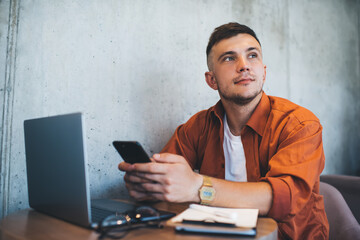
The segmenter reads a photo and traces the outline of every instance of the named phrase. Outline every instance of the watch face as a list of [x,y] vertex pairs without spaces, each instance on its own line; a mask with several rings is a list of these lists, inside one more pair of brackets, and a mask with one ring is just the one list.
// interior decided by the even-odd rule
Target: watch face
[[202,201],[212,201],[215,197],[215,192],[214,188],[210,187],[207,187],[205,186],[201,188],[200,193],[200,197]]

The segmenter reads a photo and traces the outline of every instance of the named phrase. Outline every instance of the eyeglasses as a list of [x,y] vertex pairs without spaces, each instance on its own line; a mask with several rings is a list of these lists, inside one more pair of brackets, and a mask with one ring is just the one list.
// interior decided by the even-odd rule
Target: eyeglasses
[[129,212],[111,215],[105,218],[101,221],[97,230],[100,234],[98,239],[110,238],[111,239],[119,239],[124,237],[129,232],[136,229],[148,227],[156,228],[160,228],[162,227],[160,219],[160,215],[158,211],[152,207],[146,206],[142,206],[137,208],[133,211],[129,211]]

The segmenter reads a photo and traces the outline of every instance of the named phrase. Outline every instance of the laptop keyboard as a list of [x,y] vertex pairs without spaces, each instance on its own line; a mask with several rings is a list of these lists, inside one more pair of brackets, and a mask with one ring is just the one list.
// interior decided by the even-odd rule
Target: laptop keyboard
[[115,212],[107,210],[94,207],[91,207],[91,210],[92,222],[96,222],[98,223],[102,221],[102,220],[110,215],[116,214],[115,213]]

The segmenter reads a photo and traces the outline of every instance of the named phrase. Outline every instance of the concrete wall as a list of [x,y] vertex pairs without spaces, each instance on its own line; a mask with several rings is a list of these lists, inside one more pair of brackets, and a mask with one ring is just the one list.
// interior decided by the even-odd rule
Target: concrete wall
[[91,189],[91,197],[117,197],[126,194],[121,174],[117,169],[120,158],[110,144],[114,139],[139,140],[150,154],[159,151],[172,134],[177,125],[185,121],[193,114],[216,103],[218,95],[207,86],[203,75],[206,70],[205,49],[209,35],[216,26],[232,21],[237,21],[251,26],[257,33],[262,43],[267,72],[265,91],[269,94],[287,98],[312,110],[320,119],[324,128],[324,144],[327,162],[324,173],[360,175],[360,136],[359,19],[360,0],[305,0],[301,1],[275,0],[219,0],[215,1],[137,0],[82,1],[0,0],[0,90],[1,142],[0,217],[17,210],[28,207],[27,196],[23,130],[23,119],[81,111],[85,115]]

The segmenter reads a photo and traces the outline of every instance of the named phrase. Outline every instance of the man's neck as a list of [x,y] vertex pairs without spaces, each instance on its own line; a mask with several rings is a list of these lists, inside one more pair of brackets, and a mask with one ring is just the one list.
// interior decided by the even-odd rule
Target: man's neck
[[221,98],[226,114],[229,127],[230,130],[232,134],[239,137],[243,128],[250,118],[261,99],[262,95],[262,92],[256,96],[252,101],[244,105],[239,105],[233,102],[225,100],[226,99]]

